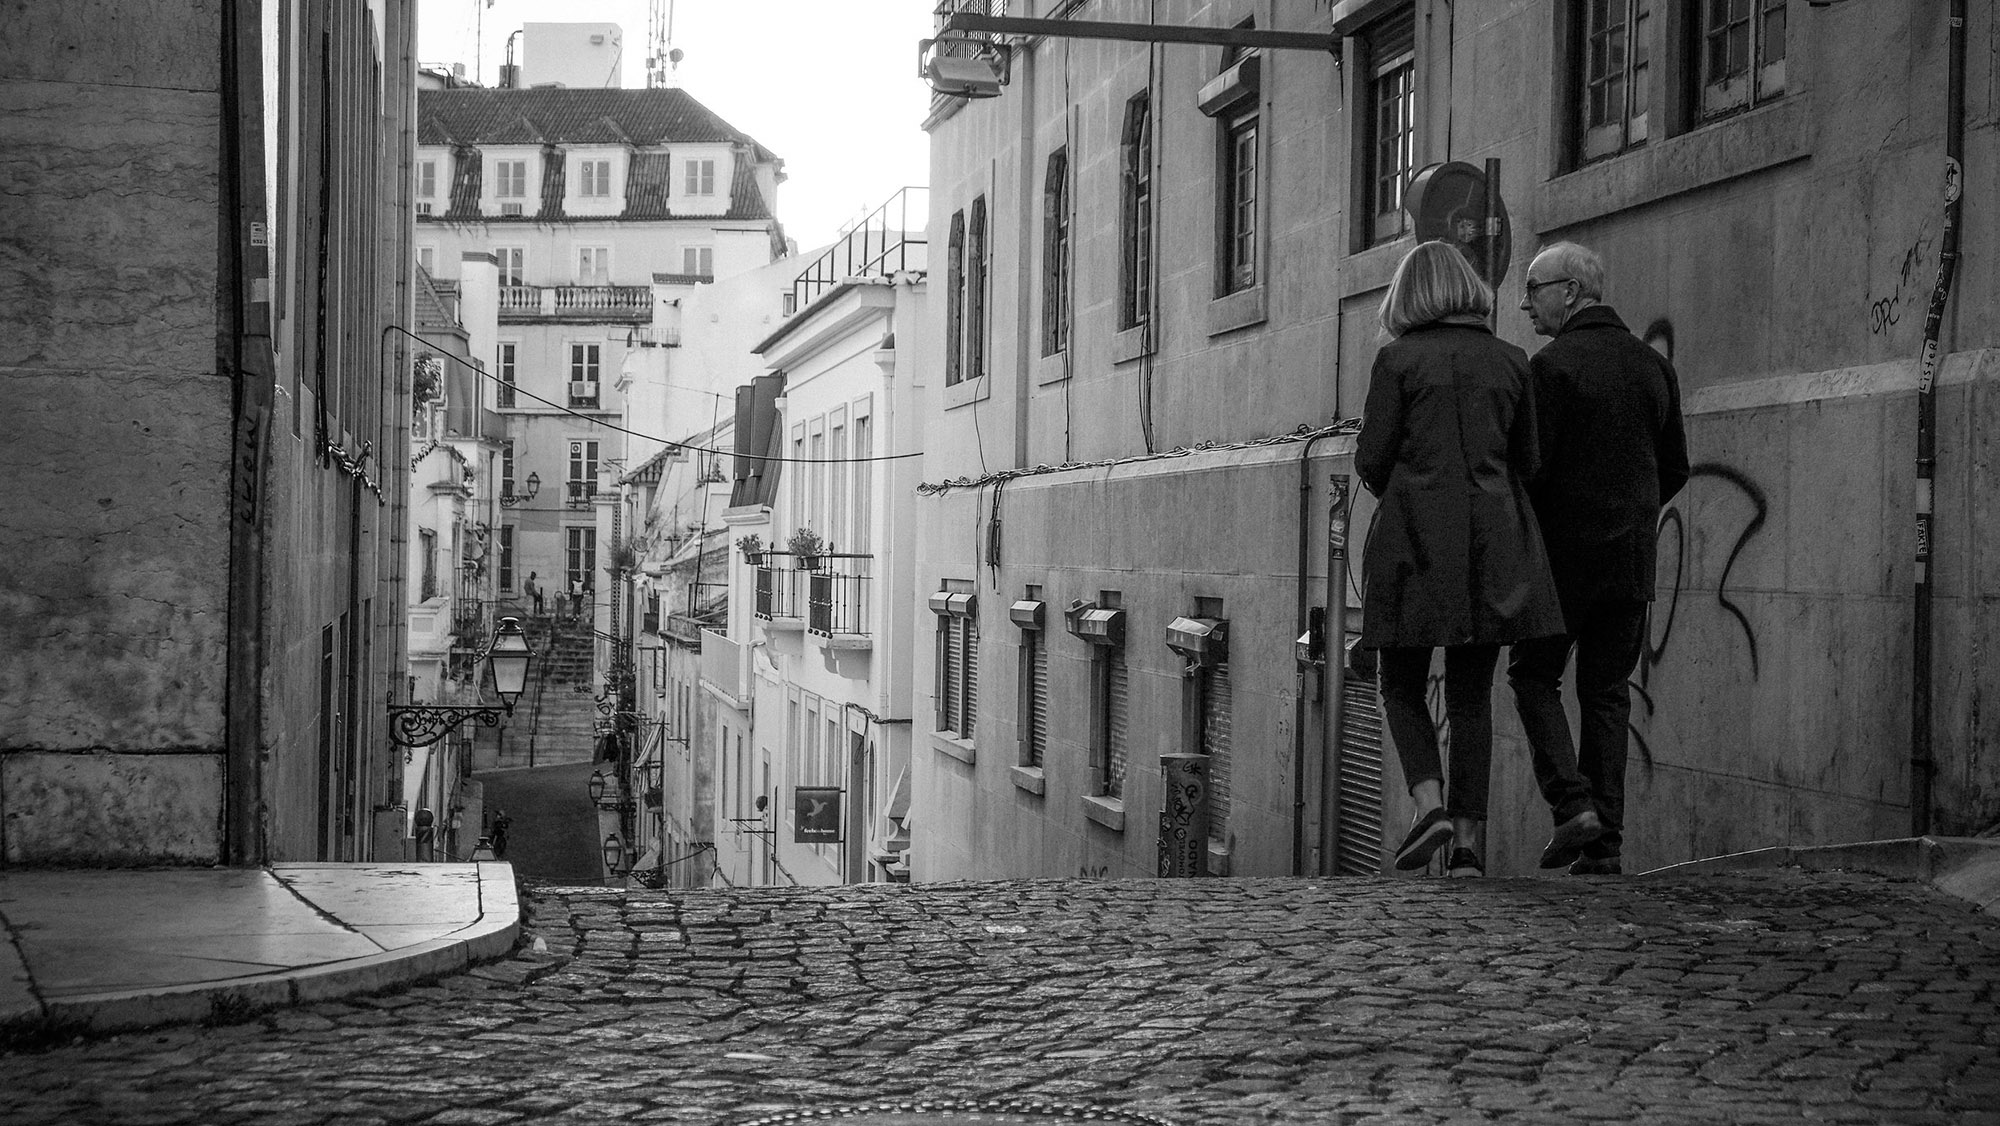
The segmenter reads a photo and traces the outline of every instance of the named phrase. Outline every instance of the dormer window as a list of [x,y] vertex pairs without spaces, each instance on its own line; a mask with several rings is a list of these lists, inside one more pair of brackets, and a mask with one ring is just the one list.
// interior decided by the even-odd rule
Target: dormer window
[[526,180],[527,162],[523,160],[497,160],[495,164],[495,193],[498,198],[509,199],[517,199],[526,196]]
[[711,196],[715,194],[715,183],[716,161],[712,159],[686,160],[685,171],[684,194],[690,196]]
[[591,159],[579,161],[578,172],[579,195],[583,197],[601,198],[611,196],[611,161],[607,159]]

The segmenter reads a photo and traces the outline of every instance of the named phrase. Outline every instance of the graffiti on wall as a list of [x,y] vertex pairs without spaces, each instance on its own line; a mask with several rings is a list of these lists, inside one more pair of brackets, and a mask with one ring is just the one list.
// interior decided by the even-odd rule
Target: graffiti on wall
[[1927,303],[1930,274],[1934,269],[1936,255],[1933,250],[1936,240],[1927,225],[1906,249],[1898,261],[1895,272],[1879,293],[1872,286],[1868,294],[1868,319],[1871,333],[1881,335],[1899,323],[1911,307],[1921,308]]

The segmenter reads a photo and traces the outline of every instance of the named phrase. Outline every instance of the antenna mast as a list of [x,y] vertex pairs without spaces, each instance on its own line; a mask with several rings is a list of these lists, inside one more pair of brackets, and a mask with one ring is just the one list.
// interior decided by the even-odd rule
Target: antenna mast
[[675,85],[673,68],[677,65],[680,53],[672,47],[675,0],[650,0],[648,38],[646,88],[665,88]]

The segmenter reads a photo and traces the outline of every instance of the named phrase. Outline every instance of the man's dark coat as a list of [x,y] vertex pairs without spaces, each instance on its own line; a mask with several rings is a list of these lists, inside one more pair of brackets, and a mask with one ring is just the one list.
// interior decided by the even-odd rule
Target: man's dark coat
[[1412,329],[1380,350],[1375,359],[1356,459],[1358,475],[1380,502],[1364,553],[1366,582],[1362,644],[1369,648],[1511,642],[1562,633],[1564,623],[1524,484],[1535,468],[1538,450],[1526,352],[1497,339],[1480,323],[1437,322]]
[[1530,489],[1566,617],[1574,629],[1580,612],[1600,601],[1649,601],[1655,596],[1657,522],[1661,506],[1684,486],[1689,472],[1677,377],[1670,361],[1635,337],[1611,307],[1592,304],[1575,313],[1531,362],[1542,465]]

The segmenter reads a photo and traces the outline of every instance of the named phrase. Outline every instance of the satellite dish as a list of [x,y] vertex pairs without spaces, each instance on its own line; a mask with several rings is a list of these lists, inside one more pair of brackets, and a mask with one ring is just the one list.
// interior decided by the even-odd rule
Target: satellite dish
[[1456,161],[1429,165],[1415,174],[1405,192],[1405,209],[1411,218],[1414,232],[1419,241],[1443,240],[1456,246],[1482,277],[1497,289],[1505,278],[1511,262],[1511,226],[1503,200],[1498,206],[1497,270],[1486,270],[1483,224],[1486,195],[1486,178],[1483,170],[1467,162]]

